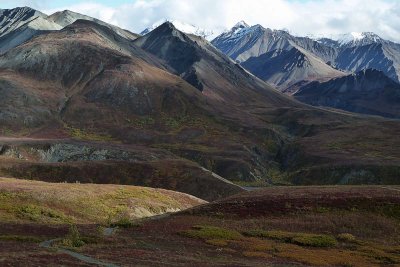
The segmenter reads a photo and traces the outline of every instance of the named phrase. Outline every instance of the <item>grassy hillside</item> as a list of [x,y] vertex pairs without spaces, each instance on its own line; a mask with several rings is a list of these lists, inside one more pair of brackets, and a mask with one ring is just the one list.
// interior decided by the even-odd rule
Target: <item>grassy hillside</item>
[[2,222],[34,223],[45,224],[66,224],[70,223],[89,224],[111,224],[121,222],[128,222],[136,219],[164,213],[177,211],[201,204],[206,202],[189,195],[166,190],[132,186],[58,183],[51,183],[21,180],[9,178],[0,178],[0,217]]
[[[81,238],[86,242],[74,250],[84,255],[121,266],[137,265],[142,266],[275,266],[351,266],[355,267],[374,266],[400,266],[400,187],[374,186],[341,186],[319,187],[277,187],[241,194],[208,204],[203,205],[166,217],[143,221],[135,227],[121,228],[110,236],[100,235],[95,224],[79,225],[75,231],[80,233]],[[44,225],[32,222],[19,224],[0,221],[0,261],[7,266],[17,259],[21,264],[36,265],[53,265],[61,261],[65,265],[77,266],[83,262],[69,262],[54,250],[39,249],[35,240],[45,240],[68,237],[68,226],[57,224]],[[24,252],[15,253],[15,247],[24,247]]]

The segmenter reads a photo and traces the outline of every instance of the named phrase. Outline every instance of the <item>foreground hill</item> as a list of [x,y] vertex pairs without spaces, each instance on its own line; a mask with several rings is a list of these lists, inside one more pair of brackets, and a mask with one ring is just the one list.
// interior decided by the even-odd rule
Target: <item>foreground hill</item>
[[313,82],[300,88],[294,96],[296,99],[309,104],[319,106],[328,106],[353,112],[385,116],[385,117],[400,118],[400,85],[385,75],[383,72],[369,69],[358,73],[324,82]]
[[135,219],[183,210],[206,202],[189,195],[172,191],[142,187],[117,185],[52,183],[33,181],[20,180],[9,178],[0,178],[0,185],[1,207],[0,216],[3,222],[23,223],[32,222],[40,224],[66,224],[71,223],[88,224],[92,223],[97,224],[117,223],[124,220],[129,222]]
[[[351,266],[359,267],[370,266],[397,266],[400,262],[398,253],[399,243],[399,223],[400,193],[398,187],[362,186],[337,186],[333,187],[276,187],[237,195],[212,203],[199,206],[165,217],[135,222],[133,226],[119,229],[106,235],[95,225],[79,225],[74,235],[68,234],[68,227],[61,225],[38,224],[34,222],[19,224],[0,222],[0,255],[4,257],[3,264],[11,264],[15,261],[29,266],[37,264],[47,265],[62,264],[66,266],[75,266],[87,263],[67,255],[65,250],[59,250],[60,246],[104,263],[119,265],[162,266],[168,265],[181,266]],[[57,239],[83,241],[76,246],[67,246],[63,243],[50,242],[50,249],[39,247],[37,241]]]

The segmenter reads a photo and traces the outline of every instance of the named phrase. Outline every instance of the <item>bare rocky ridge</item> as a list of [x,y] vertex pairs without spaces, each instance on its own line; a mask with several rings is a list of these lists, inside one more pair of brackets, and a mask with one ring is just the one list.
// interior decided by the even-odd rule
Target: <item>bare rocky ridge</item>
[[111,29],[112,30],[119,35],[129,40],[133,40],[137,38],[139,35],[131,32],[129,31],[102,21],[97,19],[68,10],[63,10],[65,11],[57,12],[47,17],[47,20],[51,21],[63,27],[70,25],[76,21],[79,20],[83,20],[92,21],[96,23]]
[[81,19],[93,21],[112,30],[117,34],[129,40],[135,40],[139,35],[130,32],[91,17],[67,10],[61,12],[57,12],[49,16],[36,10],[26,7],[20,7],[20,8],[0,10],[0,53],[3,53],[21,44],[35,36],[48,31],[60,30],[65,27],[75,22],[76,20]]
[[52,30],[59,30],[63,27],[55,23],[47,20],[47,15],[40,12],[32,9],[28,7],[21,7],[23,8],[8,9],[0,10],[0,53],[4,52],[28,40],[34,36],[39,34],[42,32]]
[[344,69],[352,72],[356,72],[367,69],[375,69],[379,70],[396,82],[400,82],[400,44],[396,44],[391,42],[383,42],[381,43],[373,43],[361,46],[345,47],[341,50],[336,60],[336,64],[338,68]]
[[258,77],[276,86],[281,90],[288,93],[296,92],[297,88],[296,84],[300,82],[306,83],[314,80],[325,81],[329,80],[335,77],[339,77],[345,75],[344,73],[334,69],[328,65],[319,58],[301,48],[296,48],[294,47],[290,50],[275,50],[264,54],[258,57],[251,57],[241,65],[245,68]]

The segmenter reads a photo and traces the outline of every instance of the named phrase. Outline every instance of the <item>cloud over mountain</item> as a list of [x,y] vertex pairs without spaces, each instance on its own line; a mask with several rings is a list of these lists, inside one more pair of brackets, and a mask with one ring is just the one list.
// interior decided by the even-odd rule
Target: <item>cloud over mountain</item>
[[[134,31],[139,32],[162,18],[174,19],[193,24],[206,29],[219,29],[232,27],[237,21],[244,20],[251,24],[260,24],[266,27],[277,29],[288,28],[294,33],[302,35],[311,34],[336,34],[346,32],[374,32],[385,38],[400,42],[400,29],[397,24],[400,19],[400,2],[392,0],[354,0],[350,1],[344,0],[299,1],[281,0],[270,1],[264,0],[226,0],[222,1],[206,0],[199,1],[179,0],[136,0],[131,3],[118,5],[108,4],[102,4],[98,1],[83,1],[77,4],[60,6],[56,9],[67,9],[86,14]],[[43,12],[52,13],[57,10],[45,7],[49,2],[37,2],[36,4]],[[28,1],[18,1],[22,4]]]

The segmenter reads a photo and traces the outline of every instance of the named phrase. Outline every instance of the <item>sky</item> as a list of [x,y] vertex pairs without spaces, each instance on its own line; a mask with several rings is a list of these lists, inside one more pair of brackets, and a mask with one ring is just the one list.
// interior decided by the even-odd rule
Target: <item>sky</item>
[[138,33],[155,22],[166,19],[174,19],[193,24],[206,29],[216,29],[220,30],[230,28],[237,22],[243,20],[251,25],[258,24],[271,29],[285,29],[295,35],[321,35],[328,36],[351,32],[374,32],[384,38],[400,42],[400,0],[29,0],[0,0],[0,8],[12,8],[18,6],[29,6],[48,14],[61,10],[67,9],[94,17]]

